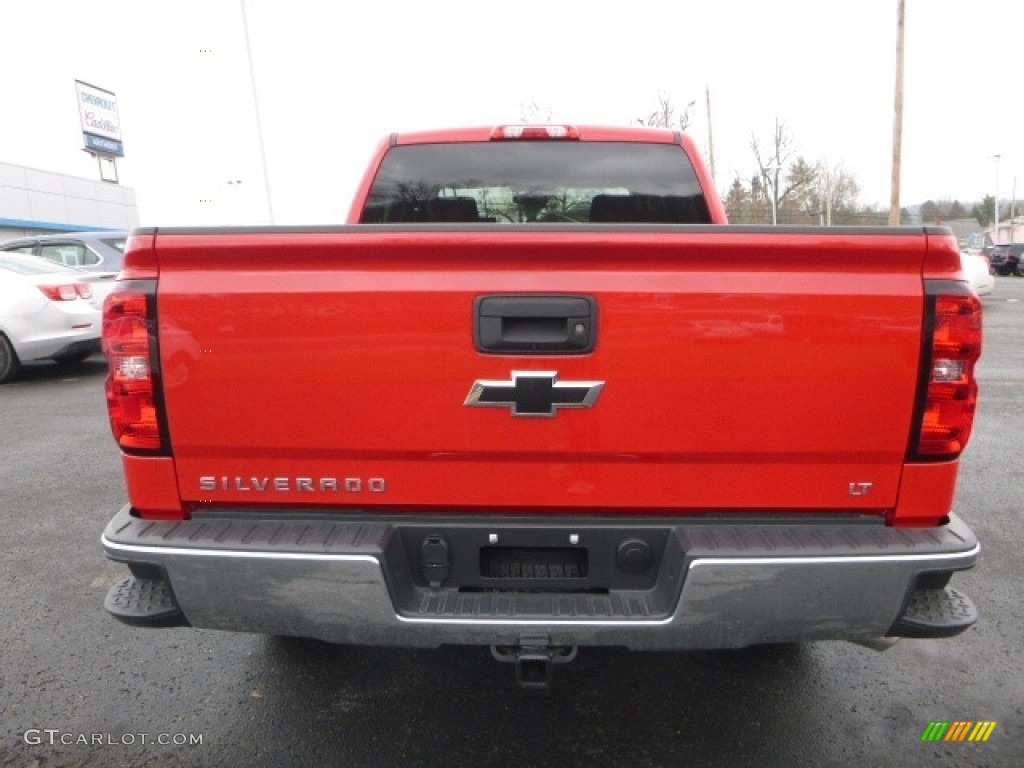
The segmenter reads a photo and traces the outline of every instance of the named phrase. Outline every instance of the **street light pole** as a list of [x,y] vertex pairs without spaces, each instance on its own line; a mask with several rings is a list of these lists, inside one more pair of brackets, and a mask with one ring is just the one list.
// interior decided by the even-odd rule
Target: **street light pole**
[[251,89],[256,116],[256,121],[258,138],[264,181],[267,206],[271,225],[275,224],[270,184],[270,180],[267,163],[258,98],[253,66],[247,19],[245,0],[240,0],[244,34]]
[[227,180],[227,185],[231,186],[232,192],[231,196],[232,202],[232,224],[241,224],[241,215],[240,196],[242,180]]

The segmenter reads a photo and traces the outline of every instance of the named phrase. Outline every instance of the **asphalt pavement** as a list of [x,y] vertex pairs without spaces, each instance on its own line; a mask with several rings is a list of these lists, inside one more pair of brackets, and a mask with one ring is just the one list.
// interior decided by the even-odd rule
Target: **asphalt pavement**
[[[953,581],[975,600],[982,618],[969,632],[950,640],[902,640],[884,653],[840,641],[724,652],[636,653],[614,649],[582,649],[576,662],[558,668],[554,689],[540,692],[515,688],[512,667],[493,662],[487,649],[402,650],[346,647],[195,629],[145,630],[125,627],[107,616],[101,605],[108,588],[125,576],[124,567],[104,561],[99,534],[126,497],[118,453],[109,434],[102,388],[105,367],[101,357],[73,367],[29,366],[21,380],[0,388],[0,707],[0,765],[39,768],[55,766],[566,766],[1019,766],[1024,764],[1024,623],[1021,619],[1024,485],[1024,278],[1001,277],[985,305],[986,341],[980,369],[982,396],[973,440],[964,456],[956,507],[984,545],[981,564]],[[986,742],[925,742],[921,736],[933,721],[996,722]]]

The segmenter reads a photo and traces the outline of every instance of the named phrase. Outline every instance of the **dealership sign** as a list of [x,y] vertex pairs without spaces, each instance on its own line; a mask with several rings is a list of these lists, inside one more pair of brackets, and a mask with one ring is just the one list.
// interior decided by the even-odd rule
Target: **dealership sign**
[[120,157],[124,155],[116,98],[115,94],[80,81],[76,81],[76,91],[85,148],[94,154]]

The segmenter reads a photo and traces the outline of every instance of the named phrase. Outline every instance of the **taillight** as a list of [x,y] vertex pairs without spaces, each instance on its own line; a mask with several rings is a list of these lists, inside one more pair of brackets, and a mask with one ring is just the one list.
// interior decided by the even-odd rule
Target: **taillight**
[[917,433],[911,447],[911,460],[945,460],[956,458],[967,444],[973,425],[977,399],[977,383],[973,372],[982,348],[982,304],[965,282],[926,281],[926,303],[925,336],[915,424]]
[[112,432],[120,447],[129,452],[162,452],[167,448],[158,379],[155,322],[155,281],[127,281],[105,299],[103,315],[103,348],[108,361],[109,371],[106,386],[106,393]]
[[490,136],[490,140],[544,140],[548,139],[573,140],[579,140],[579,131],[574,126],[564,125],[507,125],[494,128]]
[[41,292],[53,301],[73,301],[78,298],[87,299],[92,298],[92,292],[88,285],[80,283],[69,284],[49,285],[41,285],[37,286]]

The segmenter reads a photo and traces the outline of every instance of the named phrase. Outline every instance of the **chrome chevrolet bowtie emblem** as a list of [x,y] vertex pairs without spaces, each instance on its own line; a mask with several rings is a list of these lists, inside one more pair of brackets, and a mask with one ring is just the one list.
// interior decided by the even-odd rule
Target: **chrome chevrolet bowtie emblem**
[[512,416],[539,417],[554,417],[558,408],[591,408],[600,394],[605,382],[593,381],[559,381],[557,372],[522,371],[518,372],[512,371],[512,380],[475,380],[464,405],[478,407],[512,407]]

